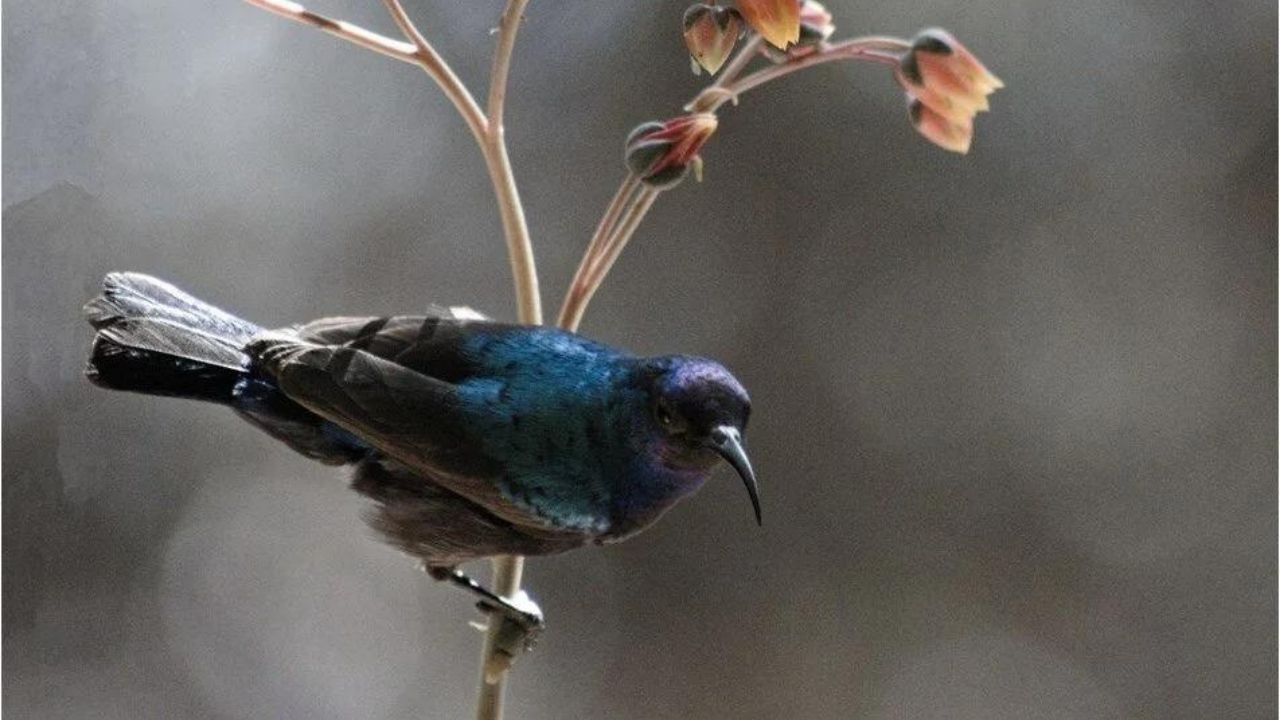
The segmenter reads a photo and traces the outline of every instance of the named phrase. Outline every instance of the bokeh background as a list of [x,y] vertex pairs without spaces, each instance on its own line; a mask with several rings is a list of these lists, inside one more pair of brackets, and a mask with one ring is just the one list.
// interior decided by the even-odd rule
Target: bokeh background
[[[907,125],[901,92],[878,66],[827,66],[743,98],[706,151],[707,179],[664,196],[591,308],[583,331],[640,352],[697,352],[724,360],[753,392],[750,446],[763,483],[766,525],[757,530],[738,482],[725,472],[645,535],[623,545],[530,561],[527,578],[550,618],[546,640],[518,666],[510,690],[511,718],[1268,718],[1276,716],[1276,4],[1124,1],[831,2],[843,35],[949,27],[1006,81],[967,158],[932,148]],[[423,74],[236,2],[158,3],[143,0],[5,1],[3,39],[3,617],[4,711],[14,718],[452,718],[470,715],[479,643],[471,603],[374,540],[340,471],[311,464],[218,408],[93,390],[79,375],[91,334],[77,314],[106,270],[149,271],[267,326],[332,314],[411,312],[431,302],[466,303],[508,319],[514,313],[499,223],[479,156],[447,103]],[[635,123],[671,114],[700,87],[680,47],[681,2],[589,3],[535,0],[520,39],[509,107],[509,140],[552,309],[620,175],[620,140]],[[482,88],[500,1],[412,0],[406,4],[468,82]],[[392,32],[378,3],[326,0],[313,8]]]

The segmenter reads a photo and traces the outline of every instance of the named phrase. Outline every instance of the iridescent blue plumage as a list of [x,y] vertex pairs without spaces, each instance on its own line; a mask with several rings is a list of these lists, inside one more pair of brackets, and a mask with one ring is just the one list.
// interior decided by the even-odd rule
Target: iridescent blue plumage
[[307,456],[327,463],[356,465],[354,487],[377,503],[372,522],[391,542],[436,568],[450,568],[465,560],[499,554],[543,554],[626,537],[646,527],[680,499],[697,490],[721,457],[736,467],[756,503],[754,477],[740,442],[750,409],[746,391],[721,365],[707,359],[683,356],[640,358],[560,330],[494,323],[467,311],[436,309],[421,317],[330,318],[279,331],[265,331],[209,306],[156,279],[134,274],[108,275],[103,295],[85,308],[98,333],[88,374],[96,383],[113,388],[210,400],[229,405],[245,418]]

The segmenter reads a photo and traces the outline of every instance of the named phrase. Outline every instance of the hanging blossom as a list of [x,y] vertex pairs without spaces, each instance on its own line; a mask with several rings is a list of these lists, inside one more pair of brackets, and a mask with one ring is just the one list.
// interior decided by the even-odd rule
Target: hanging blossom
[[770,48],[766,54],[773,62],[780,63],[801,58],[819,51],[825,47],[827,41],[834,33],[836,29],[832,15],[824,5],[814,0],[803,0],[799,7],[799,29],[798,40],[784,51],[780,51]]
[[[824,24],[830,24],[830,15],[826,14],[826,22],[813,23],[812,6],[825,13],[819,3],[799,0],[736,0],[736,7],[717,5],[713,2],[692,4],[686,11],[684,17],[684,38],[696,73],[703,69],[714,75],[719,70],[748,26],[778,50],[785,51],[789,48],[813,40],[814,33],[821,34]],[[805,27],[805,12],[810,11],[810,24]]]
[[744,22],[739,12],[733,8],[700,3],[687,8],[684,17],[684,38],[689,51],[695,75],[702,69],[713,75],[723,66],[744,30]]
[[989,110],[988,96],[1004,84],[948,32],[937,28],[918,33],[894,74],[907,93],[909,116],[914,127],[926,138],[942,148],[963,154],[968,152],[973,137],[973,120],[977,113]]
[[989,109],[988,97],[1004,84],[947,31],[936,29],[923,30],[910,41],[876,36],[831,42],[836,27],[831,13],[817,0],[736,0],[736,7],[721,6],[710,0],[690,6],[685,15],[685,38],[696,73],[703,69],[713,74],[725,67],[747,25],[767,42],[758,51],[778,67],[743,76],[744,62],[733,63],[732,77],[713,87],[687,107],[714,112],[726,96],[736,102],[737,92],[829,60],[860,59],[891,65],[898,83],[906,90],[910,122],[921,135],[943,149],[966,154],[972,144],[974,117]]
[[779,49],[785,50],[788,46],[800,40],[800,2],[796,0],[737,0],[738,8],[748,24],[770,44]]

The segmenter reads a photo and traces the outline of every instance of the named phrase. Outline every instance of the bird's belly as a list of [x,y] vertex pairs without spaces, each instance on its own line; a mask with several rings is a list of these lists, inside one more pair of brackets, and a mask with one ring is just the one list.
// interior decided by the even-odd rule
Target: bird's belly
[[469,560],[500,555],[544,555],[562,552],[582,545],[588,538],[578,533],[548,531],[514,524],[491,513],[482,506],[444,488],[429,479],[401,465],[384,459],[374,458],[363,462],[356,468],[352,487],[377,503],[368,520],[389,544],[434,566],[450,567]]

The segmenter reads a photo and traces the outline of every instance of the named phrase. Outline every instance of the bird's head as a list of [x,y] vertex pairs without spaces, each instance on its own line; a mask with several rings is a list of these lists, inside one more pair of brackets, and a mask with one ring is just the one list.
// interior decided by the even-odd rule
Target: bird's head
[[723,459],[733,467],[742,479],[750,496],[758,523],[761,517],[756,478],[742,442],[750,412],[750,400],[744,387],[720,364],[704,358],[685,356],[665,356],[644,360],[641,376],[649,411],[645,420],[660,440],[666,462],[686,467],[710,468],[717,459]]

